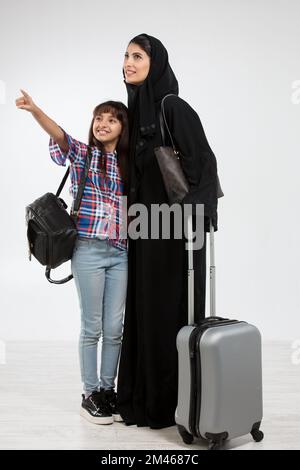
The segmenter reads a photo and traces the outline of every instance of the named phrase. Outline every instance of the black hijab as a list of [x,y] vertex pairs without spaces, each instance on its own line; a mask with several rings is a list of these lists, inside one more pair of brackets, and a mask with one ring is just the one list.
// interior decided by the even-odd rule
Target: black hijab
[[[141,85],[135,85],[129,84],[124,80],[127,89],[128,97],[128,105],[130,136],[130,152],[129,156],[130,164],[131,169],[138,154],[145,150],[149,141],[154,136],[157,131],[156,126],[156,111],[157,106],[165,95],[170,94],[178,95],[178,83],[173,71],[169,64],[167,51],[161,42],[156,38],[145,34],[141,34],[149,40],[151,47],[150,69],[147,77]],[[138,165],[140,170],[142,165]]]
[[[128,100],[129,116],[133,118],[133,114],[137,118],[138,116],[139,132],[142,137],[151,136],[155,134],[155,104],[161,101],[164,96],[171,93],[178,95],[178,82],[168,62],[168,52],[159,40],[146,34],[141,34],[148,39],[151,45],[151,60],[149,73],[143,84],[138,86],[126,83],[128,95]],[[131,120],[136,123],[137,119]]]

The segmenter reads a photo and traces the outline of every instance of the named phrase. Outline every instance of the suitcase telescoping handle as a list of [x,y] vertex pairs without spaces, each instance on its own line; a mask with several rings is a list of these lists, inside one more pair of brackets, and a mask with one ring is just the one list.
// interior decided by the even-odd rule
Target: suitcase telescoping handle
[[210,272],[210,317],[215,317],[216,315],[216,294],[215,290],[216,284],[216,277],[215,270],[216,272],[215,263],[215,259],[214,238],[214,229],[211,218],[210,221]]
[[189,215],[187,220],[188,232],[188,324],[193,326],[194,322],[194,276],[193,255],[193,250],[192,231],[193,233],[192,226],[192,215]]
[[[187,220],[188,234],[188,324],[193,326],[194,322],[194,276],[193,253],[193,234],[192,219],[192,215],[190,215]],[[216,305],[215,282],[215,263],[214,240],[214,230],[213,225],[210,219],[210,271],[209,269],[210,277],[210,317],[216,318]]]

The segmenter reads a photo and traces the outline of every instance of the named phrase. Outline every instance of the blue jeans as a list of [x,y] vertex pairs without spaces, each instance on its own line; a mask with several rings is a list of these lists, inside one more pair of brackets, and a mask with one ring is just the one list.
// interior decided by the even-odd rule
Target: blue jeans
[[[79,342],[79,352],[81,376],[85,392],[91,392],[103,388],[114,388],[120,352],[123,329],[123,322],[127,284],[127,251],[109,245],[107,241],[98,239],[78,238],[75,247],[72,259],[72,271],[78,293],[81,312],[81,330]],[[100,373],[98,377],[98,343],[102,336],[102,345],[100,369]]]

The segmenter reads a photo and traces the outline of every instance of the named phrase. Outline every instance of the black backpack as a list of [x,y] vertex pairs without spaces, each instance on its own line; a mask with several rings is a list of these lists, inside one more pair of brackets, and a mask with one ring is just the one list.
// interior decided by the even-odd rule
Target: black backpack
[[91,154],[89,147],[76,198],[70,216],[67,210],[67,205],[63,199],[59,197],[62,190],[69,175],[70,167],[68,169],[55,195],[52,193],[47,193],[37,199],[26,207],[26,214],[27,236],[29,247],[29,260],[32,254],[46,268],[45,275],[49,282],[56,284],[62,284],[67,282],[73,278],[72,274],[65,278],[60,280],[52,280],[50,277],[50,271],[65,262],[71,260],[77,236],[76,222],[91,160]]

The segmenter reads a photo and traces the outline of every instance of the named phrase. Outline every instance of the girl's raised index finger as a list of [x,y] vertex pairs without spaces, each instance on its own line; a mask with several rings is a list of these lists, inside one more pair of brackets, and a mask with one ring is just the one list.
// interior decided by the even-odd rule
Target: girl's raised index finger
[[29,97],[28,93],[21,89],[20,90],[25,97]]

